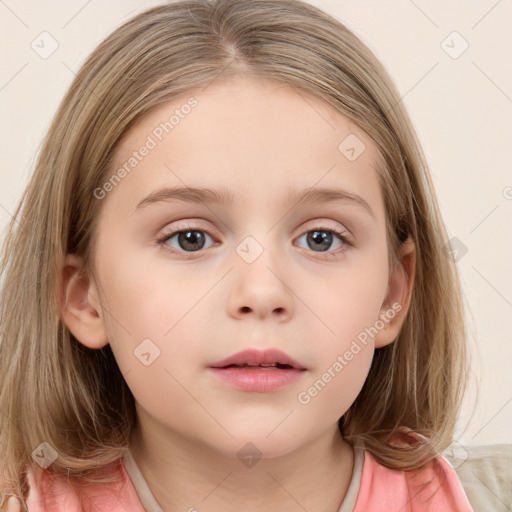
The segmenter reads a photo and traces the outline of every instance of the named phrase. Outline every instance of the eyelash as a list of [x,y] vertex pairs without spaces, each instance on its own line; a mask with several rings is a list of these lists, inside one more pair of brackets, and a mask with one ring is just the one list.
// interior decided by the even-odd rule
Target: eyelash
[[[337,235],[344,244],[334,252],[331,251],[319,252],[319,254],[323,254],[327,257],[335,257],[344,253],[347,247],[352,245],[350,238],[346,231],[340,228],[331,228],[321,225],[307,230],[301,234],[299,238],[312,231],[323,231]],[[158,245],[163,247],[166,250],[174,254],[186,255],[190,255],[191,258],[194,252],[199,252],[201,251],[188,252],[184,251],[178,251],[169,247],[166,243],[170,239],[181,232],[194,231],[199,231],[207,233],[212,239],[212,235],[205,230],[186,224],[175,226],[173,231],[165,234],[157,240]]]

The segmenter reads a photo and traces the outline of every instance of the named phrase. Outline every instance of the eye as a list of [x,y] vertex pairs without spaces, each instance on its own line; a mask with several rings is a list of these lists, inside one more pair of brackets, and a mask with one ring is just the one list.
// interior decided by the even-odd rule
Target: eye
[[[186,225],[181,226],[177,226],[177,228],[171,232],[166,234],[157,240],[158,244],[163,246],[172,252],[195,252],[204,249],[205,241],[205,236],[211,239],[211,237],[203,230],[197,229],[192,226]],[[175,246],[171,247],[167,242],[172,241],[170,240],[175,239],[175,243],[179,246],[176,248]]]
[[[205,238],[213,239],[206,231],[187,224],[178,226],[172,231],[165,234],[157,240],[158,244],[164,247],[164,249],[174,253],[192,253],[205,249]],[[306,237],[307,248],[313,248],[314,252],[327,252],[330,257],[344,252],[348,246],[352,245],[350,241],[350,236],[346,230],[319,226],[304,233],[299,239]],[[338,246],[335,251],[329,250],[333,243],[336,237],[341,242]],[[174,244],[169,244],[174,240]]]
[[[302,235],[299,239],[306,237],[306,242],[311,248],[320,249],[314,252],[324,252],[328,251],[330,255],[341,253],[345,251],[347,245],[351,245],[349,240],[349,236],[346,231],[339,229],[334,229],[320,226],[308,231]],[[334,238],[338,238],[342,242],[338,247],[339,251],[329,251],[329,249],[333,242]]]

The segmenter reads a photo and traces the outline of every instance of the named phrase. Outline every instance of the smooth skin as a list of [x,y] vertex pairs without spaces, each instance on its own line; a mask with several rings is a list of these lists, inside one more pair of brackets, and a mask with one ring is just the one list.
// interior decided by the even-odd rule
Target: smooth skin
[[[259,511],[263,510],[336,512],[345,496],[353,471],[353,448],[342,438],[337,422],[355,400],[366,379],[375,350],[394,341],[406,316],[414,277],[414,244],[405,243],[401,255],[403,268],[388,276],[386,214],[376,169],[377,153],[372,140],[345,117],[318,99],[281,83],[241,77],[228,83],[217,83],[158,106],[133,126],[117,150],[112,173],[124,165],[156,129],[193,95],[199,103],[105,196],[100,217],[94,277],[80,273],[82,261],[70,253],[65,260],[62,318],[72,333],[84,345],[95,350],[109,344],[135,399],[139,425],[132,439],[133,455],[157,500],[165,511],[198,510],[202,512]],[[299,382],[278,391],[266,393],[241,391],[215,379],[206,366],[246,348],[278,347],[308,367]],[[317,382],[364,329],[373,325],[396,302],[403,308],[305,405],[296,397]],[[137,209],[137,204],[157,189],[177,186],[227,188],[236,200],[232,205],[162,201]],[[340,188],[362,197],[374,212],[347,201],[305,204],[288,201],[287,192],[308,187]],[[351,133],[367,146],[360,156],[351,162],[337,147]],[[350,244],[326,233],[325,251],[307,235],[319,229],[339,229],[349,237]],[[176,234],[161,245],[156,239],[186,229],[200,232],[196,251]],[[247,467],[236,454],[248,442],[257,447],[256,464]],[[160,353],[148,366],[133,354],[142,341],[148,339],[151,354]],[[261,248],[261,254],[249,264],[239,249]]]

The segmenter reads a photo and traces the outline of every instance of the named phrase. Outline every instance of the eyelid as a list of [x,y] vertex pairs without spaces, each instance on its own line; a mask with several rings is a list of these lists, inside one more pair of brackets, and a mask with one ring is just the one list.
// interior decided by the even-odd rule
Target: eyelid
[[[323,220],[312,220],[307,222],[305,226],[301,229],[300,235],[302,235],[306,232],[312,230],[326,230],[335,232],[348,238],[353,238],[353,235],[350,229],[337,221]],[[204,231],[208,234],[213,237],[208,228],[201,224],[194,221],[175,221],[179,224],[172,226],[172,229],[165,229],[160,238],[185,230],[199,230]],[[331,222],[336,223],[336,225],[330,225]]]
[[340,232],[345,235],[352,236],[352,234],[349,229],[339,222],[335,221],[325,220],[313,220],[307,222],[304,228],[302,228],[302,232],[312,230],[318,229],[323,229],[336,232]]
[[168,239],[180,232],[192,230],[202,231],[208,234],[211,238],[215,238],[210,234],[210,229],[203,226],[199,224],[194,223],[194,221],[175,221],[179,223],[177,225],[173,224],[171,229],[164,229],[163,233],[156,238],[158,238],[158,242],[162,242],[164,239]]

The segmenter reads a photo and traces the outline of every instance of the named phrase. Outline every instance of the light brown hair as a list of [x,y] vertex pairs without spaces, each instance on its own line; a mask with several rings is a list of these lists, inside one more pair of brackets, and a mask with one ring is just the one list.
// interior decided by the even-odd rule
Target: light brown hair
[[[60,454],[47,471],[85,482],[90,470],[116,462],[125,454],[136,420],[133,397],[121,374],[109,346],[99,350],[88,350],[73,337],[59,318],[63,261],[67,252],[83,257],[88,271],[94,276],[95,233],[101,204],[93,193],[114,171],[111,166],[113,154],[126,131],[153,107],[180,95],[242,75],[275,79],[324,100],[369,134],[379,152],[378,173],[386,208],[390,271],[397,265],[398,249],[408,236],[416,246],[415,281],[409,311],[398,337],[392,344],[377,350],[367,379],[358,397],[340,421],[340,428],[347,441],[365,446],[384,466],[400,469],[419,468],[451,443],[465,382],[466,358],[463,302],[455,263],[443,251],[448,240],[423,152],[395,85],[373,53],[343,24],[315,7],[298,0],[184,0],[149,9],[125,23],[100,44],[83,65],[61,103],[42,144],[35,170],[7,230],[0,264],[4,280],[1,298],[0,381],[0,461],[4,483],[0,502],[10,493],[23,496],[23,469],[32,463],[31,452],[45,440]],[[401,426],[421,435],[424,441],[406,450],[389,442]]]

